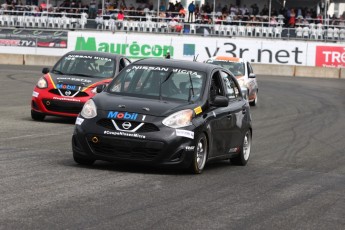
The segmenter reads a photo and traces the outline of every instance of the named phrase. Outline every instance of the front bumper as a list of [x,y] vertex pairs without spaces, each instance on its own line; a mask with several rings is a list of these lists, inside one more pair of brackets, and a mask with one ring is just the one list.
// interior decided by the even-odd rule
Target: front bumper
[[70,117],[77,117],[82,108],[85,103],[92,96],[78,97],[64,97],[51,93],[46,90],[39,89],[36,87],[33,92],[31,103],[31,109],[39,113],[47,115],[59,116]]
[[[191,164],[193,157],[195,145],[195,138],[175,135],[177,130],[161,125],[159,131],[144,132],[134,133],[108,130],[85,118],[81,125],[76,125],[72,140],[72,145],[73,153],[80,157],[97,160],[114,161],[129,162],[154,165],[174,165],[183,167],[187,167]],[[187,131],[193,131],[195,127],[191,126]],[[196,133],[194,131],[194,137],[196,137]]]

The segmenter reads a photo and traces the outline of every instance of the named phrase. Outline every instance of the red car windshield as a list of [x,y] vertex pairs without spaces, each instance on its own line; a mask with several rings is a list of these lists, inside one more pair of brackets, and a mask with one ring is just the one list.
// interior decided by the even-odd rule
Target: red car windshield
[[66,75],[76,75],[92,77],[101,78],[110,78],[114,76],[115,72],[115,60],[110,58],[97,56],[81,55],[70,54],[61,58],[57,64],[54,67],[52,71],[54,73]]

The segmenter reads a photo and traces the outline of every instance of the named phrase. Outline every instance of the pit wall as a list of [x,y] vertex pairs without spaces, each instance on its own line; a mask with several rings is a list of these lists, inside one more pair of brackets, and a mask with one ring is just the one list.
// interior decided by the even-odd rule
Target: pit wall
[[344,78],[345,56],[345,42],[330,43],[310,41],[289,41],[280,39],[231,37],[220,37],[176,35],[133,33],[98,31],[68,31],[62,35],[58,33],[50,34],[46,32],[44,39],[37,37],[38,32],[24,31],[11,31],[16,35],[5,33],[0,41],[0,64],[35,65],[52,66],[59,57],[70,51],[77,50],[83,50],[109,52],[124,55],[133,60],[144,58],[163,58],[168,51],[174,59],[191,60],[204,61],[213,56],[229,56],[240,57],[252,63],[257,74],[291,76],[334,78]]

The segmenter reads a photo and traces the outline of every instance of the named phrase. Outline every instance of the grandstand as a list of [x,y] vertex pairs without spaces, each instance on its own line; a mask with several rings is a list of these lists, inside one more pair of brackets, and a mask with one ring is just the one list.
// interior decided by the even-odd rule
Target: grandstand
[[257,4],[253,0],[213,1],[195,1],[196,10],[188,21],[188,5],[192,2],[188,0],[183,6],[180,2],[172,2],[158,1],[154,3],[146,0],[98,1],[93,0],[83,1],[26,1],[26,5],[22,5],[22,1],[14,0],[2,1],[0,13],[0,28],[33,28],[61,30],[109,30],[115,33],[119,31],[124,32],[157,33],[225,37],[256,37],[274,39],[290,39],[324,41],[345,41],[345,3],[334,1],[293,0],[280,1],[272,0]]

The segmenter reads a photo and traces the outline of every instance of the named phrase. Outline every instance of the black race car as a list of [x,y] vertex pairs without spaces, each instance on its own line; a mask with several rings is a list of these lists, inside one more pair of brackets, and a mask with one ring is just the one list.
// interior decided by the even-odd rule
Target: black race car
[[[138,61],[127,67],[101,92],[86,102],[80,114],[77,118],[75,129],[72,139],[73,156],[75,161],[80,164],[91,165],[97,160],[136,162],[158,165],[177,165],[189,168],[195,173],[201,173],[206,163],[211,160],[228,159],[239,165],[246,165],[250,154],[252,139],[252,129],[249,105],[243,97],[237,80],[229,71],[219,66],[201,63],[176,60],[156,59],[145,59]],[[102,91],[101,85],[96,90]]]

